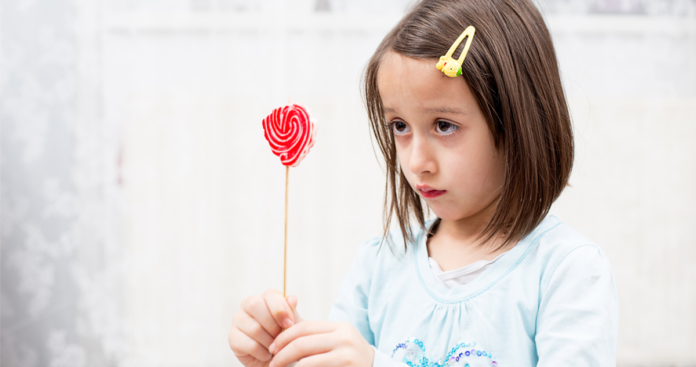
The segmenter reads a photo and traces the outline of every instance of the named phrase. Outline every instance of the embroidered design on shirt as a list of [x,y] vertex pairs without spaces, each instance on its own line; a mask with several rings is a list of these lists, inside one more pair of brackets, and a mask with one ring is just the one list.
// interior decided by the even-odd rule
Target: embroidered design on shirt
[[392,358],[400,358],[403,362],[412,367],[479,367],[483,366],[488,367],[497,367],[498,365],[491,354],[477,346],[475,342],[460,342],[454,347],[450,351],[444,361],[440,360],[429,360],[425,355],[426,348],[423,346],[423,342],[415,338],[411,337],[406,342],[400,343],[396,346],[392,353]]

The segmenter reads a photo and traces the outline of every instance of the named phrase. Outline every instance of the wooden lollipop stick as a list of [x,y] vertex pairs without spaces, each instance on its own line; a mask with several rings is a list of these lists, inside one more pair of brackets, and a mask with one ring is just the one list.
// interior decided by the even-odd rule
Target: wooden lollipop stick
[[286,289],[287,267],[287,231],[288,225],[287,221],[288,217],[288,192],[289,170],[289,166],[286,166],[285,194],[285,218],[284,241],[284,262],[283,271],[284,269],[283,276],[283,294],[284,298],[287,297]]
[[314,123],[305,107],[301,105],[288,103],[288,105],[274,109],[262,122],[265,138],[270,145],[272,152],[281,158],[281,163],[286,166],[285,209],[284,248],[283,273],[283,295],[287,298],[287,243],[288,221],[288,193],[289,167],[297,167],[314,143],[316,132]]

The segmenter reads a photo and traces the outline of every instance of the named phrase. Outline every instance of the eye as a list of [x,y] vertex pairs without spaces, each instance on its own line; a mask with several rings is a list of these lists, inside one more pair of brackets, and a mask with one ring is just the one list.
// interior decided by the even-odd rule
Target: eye
[[458,126],[446,121],[440,120],[436,123],[436,131],[442,135],[450,135],[457,131],[459,128]]
[[395,120],[397,121],[392,121],[392,124],[393,130],[395,135],[402,135],[407,133],[411,130],[410,129],[407,124],[406,124],[402,121]]

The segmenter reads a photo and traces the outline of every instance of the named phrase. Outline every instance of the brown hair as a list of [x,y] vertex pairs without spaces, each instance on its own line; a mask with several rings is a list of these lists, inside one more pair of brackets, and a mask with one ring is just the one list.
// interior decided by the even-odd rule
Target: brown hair
[[[571,124],[551,37],[540,13],[529,0],[424,0],[417,4],[383,40],[368,63],[364,78],[364,97],[373,135],[386,162],[386,185],[384,205],[384,239],[388,238],[390,223],[395,213],[404,239],[404,246],[413,239],[410,223],[413,214],[421,227],[425,227],[424,206],[419,195],[411,188],[399,166],[393,136],[385,118],[376,78],[385,52],[392,51],[407,57],[433,60],[433,67],[467,26],[472,25],[477,30],[462,68],[463,77],[474,94],[486,118],[496,146],[505,156],[505,175],[504,186],[491,219],[480,235],[485,243],[502,232],[506,236],[498,249],[514,243],[528,234],[539,224],[567,184],[573,163],[574,147]],[[464,41],[453,55],[459,55]]]

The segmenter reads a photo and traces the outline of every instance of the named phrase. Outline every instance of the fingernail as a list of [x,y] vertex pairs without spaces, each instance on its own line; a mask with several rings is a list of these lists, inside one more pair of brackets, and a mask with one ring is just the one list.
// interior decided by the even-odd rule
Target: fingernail
[[274,367],[274,363],[272,360],[269,365],[269,367]]
[[286,318],[283,322],[283,327],[287,329],[288,328],[292,326],[293,324],[292,320],[288,318]]
[[269,351],[273,354],[275,354],[275,343],[273,342],[269,347]]

